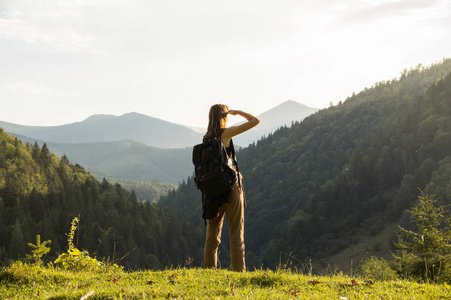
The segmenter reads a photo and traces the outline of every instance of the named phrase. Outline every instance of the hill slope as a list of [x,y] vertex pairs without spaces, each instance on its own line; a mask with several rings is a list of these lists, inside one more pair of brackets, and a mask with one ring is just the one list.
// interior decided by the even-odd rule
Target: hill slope
[[[402,74],[399,80],[379,83],[375,86],[349,98],[337,106],[322,110],[289,128],[283,128],[238,153],[238,159],[244,178],[248,207],[246,211],[246,242],[248,265],[273,267],[283,253],[290,254],[298,260],[303,261],[313,258],[327,266],[327,258],[350,246],[359,242],[360,238],[377,234],[388,225],[405,221],[402,217],[404,211],[412,206],[418,196],[418,189],[427,187],[444,202],[451,202],[449,197],[451,166],[451,75],[439,81],[451,71],[451,59],[424,69],[420,67]],[[160,206],[181,210],[189,221],[201,217],[199,194],[190,177],[186,183],[160,200]],[[220,252],[227,257],[227,247],[222,247]]]
[[95,115],[90,117],[82,122],[50,127],[28,126],[18,125],[0,121],[0,127],[4,128],[5,132],[16,135],[20,135],[48,142],[61,143],[78,143],[105,142],[127,140],[133,140],[149,146],[163,148],[183,148],[194,144],[200,140],[202,135],[195,131],[184,126],[175,124],[141,114],[135,113],[129,113],[118,117],[110,115]]
[[119,141],[115,142],[108,142],[86,143],[71,144],[49,143],[47,144],[59,156],[66,154],[71,160],[86,166],[87,170],[100,170],[113,177],[130,180],[134,180],[159,181],[177,184],[188,176],[192,174],[193,168],[191,161],[191,154],[192,148],[169,149],[165,149],[150,147],[138,142],[132,141]]

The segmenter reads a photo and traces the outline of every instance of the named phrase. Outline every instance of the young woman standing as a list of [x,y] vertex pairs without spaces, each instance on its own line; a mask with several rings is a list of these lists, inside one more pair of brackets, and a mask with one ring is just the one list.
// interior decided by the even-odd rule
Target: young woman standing
[[[223,225],[224,215],[226,216],[229,228],[230,242],[230,250],[232,270],[242,272],[246,272],[245,259],[244,230],[244,208],[246,205],[243,187],[240,179],[234,186],[228,198],[229,200],[224,202],[219,208],[219,215],[215,218],[207,221],[207,229],[205,246],[204,251],[204,268],[216,268],[217,264],[217,253],[219,245],[221,241],[221,233]],[[238,110],[229,110],[227,105],[217,104],[211,107],[209,114],[209,122],[207,132],[203,138],[210,138],[215,137],[220,138],[229,155],[232,153],[233,143],[231,143],[232,137],[242,133],[254,127],[259,124],[260,120],[256,117],[248,113]],[[248,121],[236,126],[227,127],[228,115],[238,115],[243,117]],[[241,178],[241,174],[237,175]],[[234,164],[236,167],[236,160]]]

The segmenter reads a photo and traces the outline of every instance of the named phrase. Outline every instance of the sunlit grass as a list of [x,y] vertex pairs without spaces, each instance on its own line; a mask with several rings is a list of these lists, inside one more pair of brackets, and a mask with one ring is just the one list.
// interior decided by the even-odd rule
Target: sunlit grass
[[321,276],[311,276],[293,273],[288,270],[275,271],[265,270],[257,270],[245,273],[238,273],[227,270],[214,270],[177,268],[160,271],[143,271],[127,272],[119,270],[106,270],[101,272],[87,271],[80,272],[60,270],[56,268],[17,263],[9,267],[2,269],[0,273],[0,291],[1,299],[167,299],[175,298],[184,299],[297,299],[451,299],[451,287],[446,284],[442,285],[422,284],[403,280],[387,281],[374,281],[370,279],[358,278],[351,278],[343,275]]

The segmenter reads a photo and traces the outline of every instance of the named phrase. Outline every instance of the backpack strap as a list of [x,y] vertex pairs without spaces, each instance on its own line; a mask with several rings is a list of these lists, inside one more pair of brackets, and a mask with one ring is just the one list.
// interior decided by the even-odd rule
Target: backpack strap
[[236,158],[236,154],[233,142],[233,140],[231,137],[229,147],[231,147],[231,154],[233,162],[236,167],[236,170],[238,174],[238,181],[240,188],[241,186],[241,178],[238,165]]

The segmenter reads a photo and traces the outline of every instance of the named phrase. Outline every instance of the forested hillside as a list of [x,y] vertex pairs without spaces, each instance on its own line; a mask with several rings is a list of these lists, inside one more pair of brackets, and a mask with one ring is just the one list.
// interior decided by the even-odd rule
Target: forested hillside
[[[399,79],[379,83],[349,98],[335,106],[320,111],[289,128],[285,127],[264,139],[240,151],[237,156],[243,174],[248,206],[246,210],[246,245],[248,266],[274,267],[278,263],[282,253],[290,253],[298,261],[308,262],[309,258],[320,259],[327,263],[327,258],[345,248],[358,242],[361,237],[375,235],[389,224],[410,221],[403,219],[403,212],[414,204],[419,194],[418,188],[427,188],[443,202],[451,203],[451,74],[451,60],[447,59],[428,68],[418,67],[412,70],[403,72]],[[178,188],[160,201],[160,205],[169,209],[173,208],[182,211],[188,220],[201,219],[200,196],[191,177]],[[220,259],[225,260],[228,245],[222,245]]]
[[59,156],[66,154],[71,160],[87,166],[86,170],[100,170],[113,177],[130,180],[143,180],[160,181],[177,184],[190,175],[192,170],[191,157],[191,148],[165,149],[147,146],[139,142],[124,140],[125,141],[86,143],[71,144],[51,143],[47,143],[50,149]]
[[202,250],[200,237],[197,241],[195,236],[188,234],[197,231],[190,224],[146,201],[142,202],[138,201],[135,194],[129,192],[117,184],[113,185],[106,181],[99,182],[78,165],[72,165],[64,155],[61,159],[49,151],[45,143],[42,148],[37,145],[24,144],[16,138],[6,134],[0,127],[0,260],[23,258],[25,253],[31,253],[27,244],[36,240],[36,235],[41,235],[42,240],[51,240],[51,251],[46,259],[54,258],[67,249],[66,235],[69,231],[71,221],[75,216],[80,217],[80,226],[73,243],[79,248],[88,250],[92,256],[117,260],[125,256],[119,263],[129,268],[161,268],[172,265],[183,265],[185,261],[191,257],[199,262]]
[[152,202],[156,202],[161,196],[166,195],[172,189],[177,188],[177,185],[163,182],[134,180],[128,180],[102,176],[93,175],[97,180],[102,181],[104,177],[108,182],[113,184],[117,183],[129,191],[133,191],[138,199]]

